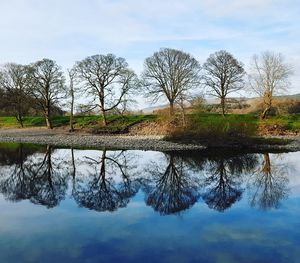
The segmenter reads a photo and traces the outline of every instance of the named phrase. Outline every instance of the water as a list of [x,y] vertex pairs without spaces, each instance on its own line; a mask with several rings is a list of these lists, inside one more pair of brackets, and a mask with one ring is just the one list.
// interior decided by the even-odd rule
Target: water
[[223,262],[299,262],[300,256],[300,162],[300,152],[275,154],[265,153],[240,154],[215,152],[211,153],[192,152],[180,153],[165,153],[149,151],[125,151],[58,149],[48,146],[9,144],[0,144],[0,262]]

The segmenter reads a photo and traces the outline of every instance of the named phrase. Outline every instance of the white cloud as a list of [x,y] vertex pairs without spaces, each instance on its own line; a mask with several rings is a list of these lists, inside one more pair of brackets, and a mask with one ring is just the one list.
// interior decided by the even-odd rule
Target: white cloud
[[141,70],[144,58],[150,55],[157,49],[161,47],[168,47],[179,48],[193,54],[203,62],[210,53],[220,49],[227,49],[247,65],[252,54],[268,49],[284,53],[290,62],[294,64],[295,72],[293,79],[294,92],[300,92],[299,87],[300,63],[298,58],[300,42],[300,3],[296,0],[230,0],[226,1],[216,0],[151,0],[58,0],[0,0],[0,63],[11,61],[23,63],[28,63],[42,57],[49,57],[56,60],[65,67],[70,67],[75,61],[96,53],[103,53],[112,52],[127,58],[137,72]]

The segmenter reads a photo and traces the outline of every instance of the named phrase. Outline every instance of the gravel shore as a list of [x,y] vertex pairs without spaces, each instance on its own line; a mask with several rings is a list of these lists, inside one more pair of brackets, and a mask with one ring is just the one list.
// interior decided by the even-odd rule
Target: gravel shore
[[[84,133],[72,133],[59,129],[50,130],[42,128],[28,128],[24,129],[0,129],[0,142],[16,142],[23,143],[48,144],[58,146],[83,147],[88,147],[107,148],[118,149],[155,150],[157,151],[202,150],[206,149],[206,147],[201,145],[170,142],[163,139],[163,136],[139,136],[117,135],[95,135]],[[295,151],[300,151],[300,136],[284,136],[275,138],[289,139],[292,141],[286,145],[254,145],[249,148],[253,150],[261,151],[266,150]],[[238,146],[228,145],[227,149],[237,149]]]
[[115,135],[94,135],[82,133],[71,133],[61,130],[50,130],[39,128],[29,129],[0,129],[0,142],[11,142],[43,144],[47,144],[59,146],[86,147],[91,147],[121,149],[155,150],[158,151],[185,150],[201,150],[206,148],[200,145],[185,144],[170,142],[163,140],[163,136],[137,136]]

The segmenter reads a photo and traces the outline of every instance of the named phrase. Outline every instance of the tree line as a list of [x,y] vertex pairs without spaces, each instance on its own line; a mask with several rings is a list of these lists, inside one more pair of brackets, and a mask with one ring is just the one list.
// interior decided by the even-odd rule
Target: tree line
[[203,65],[190,54],[179,50],[168,48],[163,48],[144,60],[144,68],[140,77],[131,69],[125,59],[111,54],[90,56],[76,63],[68,72],[68,84],[62,69],[56,62],[50,59],[45,59],[26,65],[22,65],[14,63],[7,63],[0,68],[0,92],[1,98],[0,107],[7,110],[17,118],[18,122],[23,126],[23,118],[28,113],[28,109],[34,105],[44,115],[48,129],[52,129],[51,117],[55,108],[62,100],[70,100],[70,127],[73,131],[73,118],[75,93],[90,98],[93,102],[88,109],[98,108],[102,114],[103,125],[107,125],[107,114],[112,111],[121,112],[135,96],[142,94],[155,102],[162,98],[169,102],[170,116],[174,116],[174,108],[176,104],[183,108],[185,103],[194,94],[201,93],[205,89],[206,93],[219,99],[223,116],[226,112],[226,100],[228,94],[241,91],[254,92],[262,98],[264,107],[261,117],[265,118],[271,109],[274,95],[279,92],[285,91],[289,86],[289,78],[292,73],[292,69],[281,54],[268,51],[253,56],[249,73],[246,73],[243,63],[239,61],[230,53],[224,50],[218,51],[210,55]]

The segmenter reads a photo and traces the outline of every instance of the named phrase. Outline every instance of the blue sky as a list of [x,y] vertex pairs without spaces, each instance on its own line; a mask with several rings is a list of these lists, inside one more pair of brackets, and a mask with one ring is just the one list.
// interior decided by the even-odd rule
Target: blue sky
[[291,93],[300,93],[300,0],[156,0],[0,0],[0,64],[8,62],[29,63],[42,58],[47,57],[55,60],[65,68],[71,67],[75,61],[80,60],[90,55],[112,53],[126,58],[132,68],[139,73],[143,66],[143,60],[161,47],[169,47],[181,49],[194,55],[200,62],[204,62],[210,53],[221,49],[225,49],[232,53],[248,67],[252,55],[267,50],[283,53],[287,60],[294,67],[294,75],[291,79],[292,85]]

